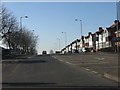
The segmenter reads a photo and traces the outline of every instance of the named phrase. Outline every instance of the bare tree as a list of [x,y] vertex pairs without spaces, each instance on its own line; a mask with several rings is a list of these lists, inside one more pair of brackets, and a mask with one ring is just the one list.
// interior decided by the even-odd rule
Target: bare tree
[[34,54],[36,51],[37,40],[38,36],[34,36],[34,34],[30,31],[24,27],[22,30],[20,41],[20,47],[23,53],[30,54]]
[[33,34],[34,33],[30,31],[25,27],[22,28],[22,33],[21,31],[17,20],[15,16],[11,13],[10,13],[3,5],[2,10],[0,14],[1,17],[2,15],[2,18],[0,18],[1,21],[0,26],[1,26],[0,31],[1,39],[2,39],[4,44],[6,44],[9,48],[10,49],[16,50],[20,50],[20,53],[25,54],[33,54],[37,52],[36,50],[37,40],[38,36],[36,36]]
[[18,23],[16,18],[13,14],[12,16],[12,13],[8,13],[10,12],[4,7],[2,7],[2,9],[1,13],[2,11],[1,16],[2,16],[1,21],[1,25],[0,23],[1,27],[0,32],[2,36],[1,38],[3,39],[3,43],[5,44],[10,48],[12,48],[11,43],[12,45],[11,41],[12,43],[12,34],[13,36],[12,32],[13,34],[17,29],[18,31],[18,26],[19,28]]

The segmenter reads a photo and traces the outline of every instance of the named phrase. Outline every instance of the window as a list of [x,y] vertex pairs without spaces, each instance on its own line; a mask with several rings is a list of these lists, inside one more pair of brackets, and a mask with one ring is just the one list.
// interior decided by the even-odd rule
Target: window
[[118,32],[118,37],[120,37],[120,32]]

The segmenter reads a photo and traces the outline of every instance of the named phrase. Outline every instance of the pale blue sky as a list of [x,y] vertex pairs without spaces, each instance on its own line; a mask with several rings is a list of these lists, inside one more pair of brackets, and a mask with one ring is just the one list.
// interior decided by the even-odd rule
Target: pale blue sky
[[43,50],[47,50],[48,52],[52,49],[58,49],[58,40],[55,38],[60,38],[61,44],[61,49],[64,47],[65,43],[65,35],[60,32],[66,32],[67,34],[67,44],[68,44],[78,38],[80,38],[80,31],[81,29],[80,22],[75,22],[75,18],[80,19],[82,20],[83,28],[83,35],[87,35],[89,31],[93,32],[94,33],[101,25],[103,28],[108,27],[113,23],[116,18],[116,3],[114,2],[72,2],[25,2],[7,2],[2,4],[6,7],[19,19],[21,16],[28,15],[29,18],[27,19],[23,19],[23,25],[27,27],[28,29],[33,30],[34,30],[35,35],[39,35],[38,45],[37,49],[39,53],[43,51]]

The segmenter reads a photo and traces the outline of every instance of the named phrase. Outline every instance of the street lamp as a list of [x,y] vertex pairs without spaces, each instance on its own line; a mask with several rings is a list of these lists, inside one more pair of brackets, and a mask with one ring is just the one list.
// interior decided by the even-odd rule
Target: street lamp
[[117,51],[119,55],[119,32],[120,34],[119,29],[119,18],[118,18],[120,13],[119,12],[120,1],[118,0],[116,2],[116,11],[117,23],[117,29],[116,27],[117,31],[116,29],[117,33],[117,44],[116,42],[117,46]]
[[60,38],[57,38],[58,41],[59,39],[59,51],[60,49]]
[[66,32],[61,32],[65,34],[65,46],[67,46],[67,37]]
[[54,51],[58,50],[57,49],[57,44],[56,43],[52,43],[54,44]]
[[74,20],[76,21],[80,21],[81,27],[81,38],[82,36],[82,20],[76,19]]
[[24,18],[28,18],[28,16],[22,16],[24,17],[20,17],[20,34],[21,32],[19,43],[21,41],[22,37],[22,19]]
[[20,17],[20,27],[22,33],[22,18],[28,18],[28,16],[23,16],[25,17]]

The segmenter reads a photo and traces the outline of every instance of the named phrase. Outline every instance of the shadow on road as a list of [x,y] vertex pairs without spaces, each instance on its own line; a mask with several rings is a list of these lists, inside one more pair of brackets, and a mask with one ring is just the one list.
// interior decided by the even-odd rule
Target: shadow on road
[[46,82],[48,83],[42,82],[3,82],[2,85],[5,86],[3,85],[16,86],[29,86],[33,85],[31,86],[36,85],[34,86],[39,85],[48,85],[57,84],[55,83],[50,83]]
[[2,62],[3,64],[8,63],[14,64],[17,63],[29,64],[32,63],[47,63],[47,61],[43,60],[14,60],[10,61],[6,61]]

